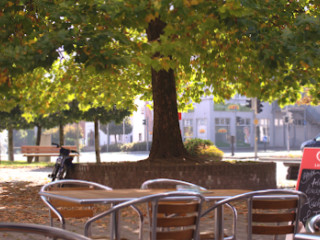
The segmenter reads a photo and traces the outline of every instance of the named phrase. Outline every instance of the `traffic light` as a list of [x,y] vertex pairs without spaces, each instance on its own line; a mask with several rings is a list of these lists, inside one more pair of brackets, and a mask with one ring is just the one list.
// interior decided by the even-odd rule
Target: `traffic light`
[[246,100],[246,105],[245,106],[251,109],[252,107],[252,100],[250,99],[248,100]]
[[257,99],[257,113],[259,113],[263,111],[263,105],[259,99]]
[[287,116],[284,117],[284,121],[287,125],[289,122],[289,117]]
[[143,119],[143,125],[146,125],[146,119]]

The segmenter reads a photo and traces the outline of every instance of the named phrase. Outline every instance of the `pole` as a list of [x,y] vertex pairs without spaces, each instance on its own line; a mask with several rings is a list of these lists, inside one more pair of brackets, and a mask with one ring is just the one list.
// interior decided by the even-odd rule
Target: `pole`
[[124,145],[125,141],[125,119],[123,119],[123,139],[122,140]]
[[145,102],[144,110],[145,128],[145,135],[146,147],[146,151],[149,151],[148,134],[148,124],[147,111],[147,107]]
[[110,137],[109,130],[109,122],[107,125],[107,152],[109,152]]
[[286,108],[286,116],[288,119],[288,121],[284,124],[286,124],[287,142],[286,140],[287,144],[287,149],[288,153],[290,150],[290,144],[289,129],[289,118],[288,109],[288,105]]
[[253,98],[252,101],[252,106],[254,110],[254,157],[256,161],[258,158],[258,153],[257,155],[258,150],[257,133],[257,127],[258,123],[257,114],[257,98]]
[[149,151],[149,147],[148,134],[148,119],[146,119],[146,150]]
[[[79,142],[80,138],[80,122],[79,122],[77,123],[76,124],[76,141],[77,151],[80,153],[80,146]],[[77,163],[81,162],[80,161],[79,156],[81,155],[79,154],[77,157]]]
[[235,140],[235,136],[231,136],[231,156],[234,156],[234,150]]

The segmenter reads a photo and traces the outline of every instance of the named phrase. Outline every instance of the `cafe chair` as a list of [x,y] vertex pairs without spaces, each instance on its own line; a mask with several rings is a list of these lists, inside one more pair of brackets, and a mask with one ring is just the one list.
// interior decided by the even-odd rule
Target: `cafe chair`
[[[132,206],[140,207],[143,208],[147,202],[150,207],[151,225],[149,233],[150,233],[150,240],[159,240],[163,239],[180,240],[199,240],[199,218],[201,213],[201,209],[204,198],[200,193],[192,192],[175,191],[173,192],[168,192],[151,195],[127,201],[114,206],[109,210],[103,213],[97,215],[91,219],[88,220],[85,226],[85,235],[89,237],[89,231],[91,223],[108,215],[116,213],[122,209]],[[139,221],[139,230],[140,232],[139,239],[143,239],[143,215],[141,213]]]
[[[303,192],[287,189],[268,189],[266,190],[261,190],[253,191],[231,197],[228,197],[222,200],[218,201],[211,207],[202,213],[201,217],[203,217],[213,210],[221,210],[221,207],[227,204],[233,204],[237,201],[246,200],[248,213],[247,214],[247,226],[248,240],[252,239],[253,235],[271,235],[276,239],[278,235],[296,234],[299,227],[299,219],[301,206],[306,200],[306,196]],[[222,228],[216,231],[222,232]],[[224,239],[222,235],[219,239]],[[235,239],[237,239],[236,234],[235,235]]]
[[[59,228],[48,226],[36,224],[14,223],[0,223],[0,234],[5,233],[6,235],[5,239],[13,239],[13,236],[9,235],[9,233],[13,233],[14,236],[17,237],[17,234],[24,239],[37,235],[42,237],[41,238],[41,239],[45,239],[43,237],[49,237],[53,239],[76,240],[90,240],[90,238],[84,236],[79,234],[75,233]],[[17,239],[22,239],[20,238],[14,238]]]
[[[49,211],[50,225],[53,226],[54,224],[54,219],[58,219],[61,225],[61,228],[64,229],[66,228],[66,218],[78,219],[85,218],[90,218],[94,216],[95,211],[94,204],[80,204],[72,202],[55,199],[51,199],[48,197],[41,195],[41,198],[45,204],[49,207]],[[53,182],[46,184],[41,188],[40,192],[59,190],[59,191],[86,190],[92,190],[96,189],[103,190],[112,190],[112,188],[98,183],[82,180],[77,180],[67,179],[65,180],[61,180]]]
[[178,190],[179,187],[182,186],[188,187],[190,189],[203,191],[207,190],[207,189],[198,185],[188,182],[180,180],[175,179],[163,178],[159,178],[155,179],[151,179],[146,181],[142,183],[140,188],[143,189],[162,188],[167,188],[170,186],[174,186],[174,188]]
[[[144,182],[142,184],[140,188],[142,189],[161,188],[166,188],[174,186],[175,189],[180,190],[178,189],[184,190],[197,191],[195,192],[207,191],[207,189],[201,186],[185,181],[176,179],[162,178],[158,178],[156,179],[151,179]],[[200,232],[200,238],[201,240],[214,239],[214,231],[207,231],[203,232]],[[234,217],[233,223],[233,227],[232,231],[234,232],[235,230],[236,224],[235,219],[236,219],[235,215],[237,214],[235,208],[228,204],[226,206],[230,208],[232,210]],[[233,236],[229,236],[229,239],[233,239],[233,238],[234,233],[233,232]]]

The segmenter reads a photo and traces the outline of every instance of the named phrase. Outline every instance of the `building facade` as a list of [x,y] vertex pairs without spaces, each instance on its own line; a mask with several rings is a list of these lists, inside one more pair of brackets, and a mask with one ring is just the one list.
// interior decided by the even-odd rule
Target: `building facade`
[[266,146],[274,148],[299,148],[302,142],[313,137],[320,132],[320,106],[315,107],[303,105],[301,106],[288,106],[282,109],[275,102],[271,104],[267,103],[262,103],[262,112],[257,114],[252,110],[246,106],[248,98],[238,95],[224,103],[214,103],[213,97],[203,98],[201,102],[194,105],[194,109],[186,113],[182,113],[182,118],[180,123],[183,139],[194,138],[208,139],[215,143],[219,148],[230,148],[233,141],[235,149],[250,148],[254,146],[255,135],[257,138],[258,145]]

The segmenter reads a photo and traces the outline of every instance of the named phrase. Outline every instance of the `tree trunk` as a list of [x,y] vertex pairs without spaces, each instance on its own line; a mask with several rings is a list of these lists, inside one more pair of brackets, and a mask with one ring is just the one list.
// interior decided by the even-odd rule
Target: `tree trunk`
[[[37,126],[37,130],[36,145],[39,146],[40,146],[42,132],[42,128],[41,126]],[[39,162],[39,157],[35,157],[35,162]],[[32,163],[32,158],[31,161]]]
[[[187,154],[183,144],[179,124],[177,105],[177,98],[174,71],[171,69],[167,71],[164,70],[156,71],[152,68],[152,85],[154,108],[154,114],[153,137],[150,153],[148,158],[151,162],[160,160],[181,161],[185,161]],[[157,17],[155,20],[150,22],[147,31],[148,41],[152,41],[159,40],[164,28],[166,24]],[[158,54],[156,54],[157,57],[162,57]]]
[[8,130],[8,160],[10,161],[14,161],[14,148],[13,143],[14,145],[13,140],[13,129],[10,127]]
[[99,122],[100,121],[96,120],[94,122],[95,144],[96,161],[96,163],[101,163],[100,153],[100,149],[99,132]]
[[117,134],[114,134],[115,145],[117,145]]
[[61,122],[59,125],[59,145],[62,146],[64,145],[64,126]]

